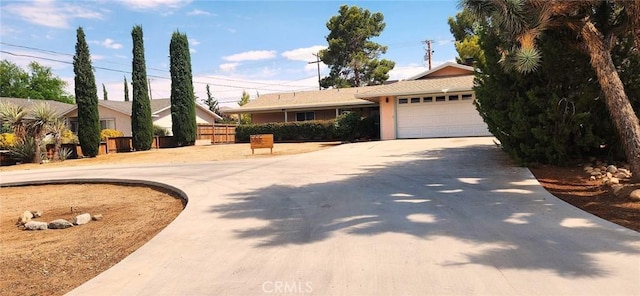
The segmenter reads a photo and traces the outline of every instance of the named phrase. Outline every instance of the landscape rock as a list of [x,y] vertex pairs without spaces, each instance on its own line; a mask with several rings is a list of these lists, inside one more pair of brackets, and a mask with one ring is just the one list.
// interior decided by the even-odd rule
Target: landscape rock
[[33,218],[38,218],[42,216],[42,211],[36,210],[35,211],[31,211],[31,212],[33,216]]
[[28,222],[33,218],[33,214],[29,211],[24,211],[18,218],[17,225],[23,225]]
[[594,172],[590,173],[591,176],[595,176],[595,177],[603,175],[598,171],[592,171]]
[[62,219],[58,219],[53,221],[52,221],[48,224],[48,228],[51,229],[65,229],[71,227],[73,227],[73,224],[66,220]]
[[619,179],[614,177],[613,177],[609,179],[609,185],[615,185],[620,183]]
[[583,169],[588,172],[589,171],[593,171],[594,168],[593,167],[588,165],[589,166],[585,166]]
[[606,169],[607,172],[609,173],[613,173],[617,172],[618,168],[614,165],[609,165]]
[[28,222],[24,224],[24,229],[27,230],[47,230],[48,228],[48,223],[44,222],[36,221],[31,220],[33,221],[28,221]]
[[612,191],[615,196],[619,196],[619,195],[621,191],[624,187],[624,185],[618,184],[613,184],[612,186],[611,184]]
[[594,168],[593,171],[596,172],[601,172],[601,168]]
[[75,225],[81,225],[86,224],[90,222],[92,218],[90,214],[88,213],[84,213],[79,215],[78,215],[74,218],[73,223]]
[[596,177],[594,176],[590,176],[590,180],[593,181],[597,180],[596,179]]
[[619,172],[612,175],[616,178],[621,179],[625,179],[629,177],[627,174],[620,172]]
[[97,221],[99,221],[103,219],[103,215],[101,214],[97,214],[92,216],[92,220]]
[[635,201],[640,201],[640,189],[637,189],[631,192],[629,197],[631,197],[629,198]]

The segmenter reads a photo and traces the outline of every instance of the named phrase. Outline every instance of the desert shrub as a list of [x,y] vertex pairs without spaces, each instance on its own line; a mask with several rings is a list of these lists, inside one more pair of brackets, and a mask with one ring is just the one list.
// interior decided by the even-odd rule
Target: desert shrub
[[69,158],[73,155],[73,152],[71,148],[67,147],[61,147],[59,151],[59,158],[62,162],[63,161]]
[[78,137],[77,135],[70,130],[66,129],[68,130],[63,131],[62,136],[62,144],[79,144]]
[[100,134],[102,141],[105,141],[107,137],[108,138],[119,137],[123,137],[124,135],[121,131],[112,129],[103,129]]
[[[16,141],[13,146],[9,148],[11,156],[17,159],[20,159],[20,161],[28,163],[33,162],[34,156],[35,158],[36,144],[34,138],[30,137],[23,140]],[[46,157],[41,157],[42,160]],[[42,151],[47,151],[43,149]]]
[[168,134],[168,130],[165,128],[157,125],[153,125],[153,135],[156,136],[167,136]]
[[8,149],[14,146],[16,139],[15,134],[11,133],[4,133],[0,134],[0,149]]
[[250,135],[261,134],[273,134],[275,142],[292,141],[327,141],[337,139],[335,135],[333,120],[326,120],[322,121],[318,120],[316,121],[307,121],[297,122],[277,123],[255,124],[240,125],[236,129],[236,142],[249,142]]

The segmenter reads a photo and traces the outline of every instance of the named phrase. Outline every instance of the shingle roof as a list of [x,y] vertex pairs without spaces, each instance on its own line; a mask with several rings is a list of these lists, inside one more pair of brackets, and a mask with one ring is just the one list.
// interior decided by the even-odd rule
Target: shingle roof
[[428,70],[413,76],[406,79],[404,80],[416,80],[420,79],[427,77],[433,73],[437,72],[445,68],[451,67],[469,71],[469,73],[473,73],[474,69],[473,67],[467,66],[452,62],[447,62],[445,63],[440,65],[430,70]]
[[256,99],[239,108],[233,109],[233,111],[239,111],[243,112],[252,111],[264,111],[285,109],[306,108],[316,108],[342,106],[357,105],[369,105],[373,103],[356,98],[355,94],[373,90],[380,88],[385,86],[369,86],[367,87],[362,87],[333,89],[287,93],[277,93],[262,95]]
[[469,75],[463,76],[438,78],[434,78],[422,80],[402,81],[393,84],[385,85],[375,89],[362,93],[355,94],[355,97],[360,98],[372,98],[384,96],[395,96],[421,94],[440,93],[444,92],[463,91],[468,91],[472,90],[474,77],[473,75]]
[[28,99],[20,98],[0,97],[0,101],[10,103],[18,106],[22,106],[25,110],[29,110],[35,105],[41,103],[45,103],[49,104],[54,111],[59,115],[63,115],[74,109],[77,106],[74,104],[70,104],[62,102],[55,101],[49,100],[44,100]]

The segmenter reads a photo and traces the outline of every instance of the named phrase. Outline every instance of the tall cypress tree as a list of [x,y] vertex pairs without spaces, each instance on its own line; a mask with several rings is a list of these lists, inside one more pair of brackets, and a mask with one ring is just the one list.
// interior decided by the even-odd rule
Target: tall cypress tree
[[124,77],[124,101],[129,101],[129,97],[128,84],[126,77]]
[[153,122],[151,116],[150,99],[149,99],[145,59],[144,55],[143,34],[141,26],[137,25],[132,29],[133,48],[132,75],[133,91],[132,114],[131,120],[132,134],[132,145],[134,149],[138,151],[143,150],[150,150],[153,139]]
[[103,100],[106,100],[104,101],[108,100],[108,93],[104,84],[102,84],[103,92]]
[[78,137],[82,150],[84,156],[94,157],[98,154],[101,139],[100,134],[100,124],[98,106],[97,86],[96,85],[89,50],[82,27],[77,28],[77,36],[76,51],[73,62],[75,77],[75,95],[78,108]]
[[195,108],[195,97],[193,89],[191,64],[188,40],[186,34],[177,31],[173,33],[170,45],[170,62],[171,84],[171,103],[172,129],[174,138],[178,146],[186,146],[195,144],[197,130]]

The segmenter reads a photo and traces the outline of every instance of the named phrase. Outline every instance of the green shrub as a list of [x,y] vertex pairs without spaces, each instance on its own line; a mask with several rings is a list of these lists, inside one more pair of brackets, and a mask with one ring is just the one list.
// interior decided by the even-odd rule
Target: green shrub
[[105,138],[123,137],[124,135],[121,131],[112,129],[103,129],[100,134],[101,136],[102,141],[104,141],[107,139]]
[[153,125],[153,135],[156,136],[167,136],[168,134],[168,130],[165,128],[157,125]]
[[377,138],[378,125],[377,127],[378,118],[372,116],[364,118],[357,112],[349,112],[343,114],[336,118],[335,125],[336,135],[343,141],[350,141]]
[[325,141],[336,140],[335,129],[332,119],[328,121],[309,121],[297,122],[277,123],[255,124],[241,125],[236,128],[236,142],[249,142],[250,135],[261,134],[273,134],[275,142],[292,141]]
[[68,130],[63,131],[62,136],[62,144],[79,144],[78,136],[72,132],[73,131],[66,129]]

